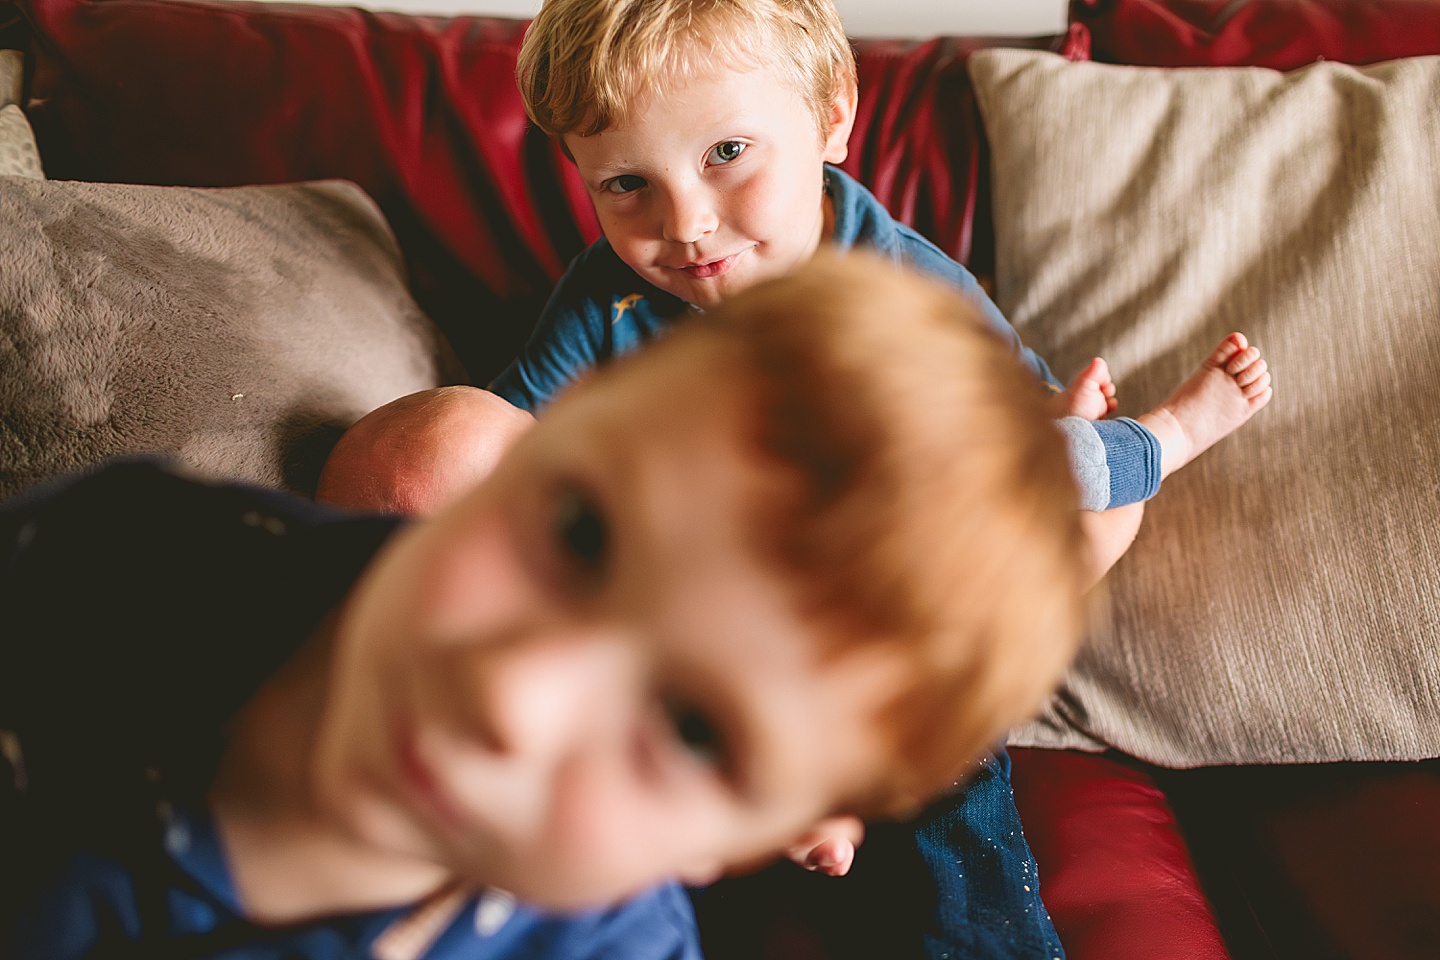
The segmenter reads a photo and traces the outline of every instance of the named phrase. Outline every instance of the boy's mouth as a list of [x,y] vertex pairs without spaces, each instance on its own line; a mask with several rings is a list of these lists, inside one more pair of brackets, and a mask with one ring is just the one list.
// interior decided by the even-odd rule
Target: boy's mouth
[[731,270],[741,255],[741,252],[721,258],[699,263],[686,264],[680,268],[689,276],[696,279],[707,279],[723,275]]
[[402,778],[410,792],[417,797],[428,810],[453,829],[463,826],[463,817],[446,796],[432,770],[421,755],[413,728],[406,723],[396,725],[392,738]]

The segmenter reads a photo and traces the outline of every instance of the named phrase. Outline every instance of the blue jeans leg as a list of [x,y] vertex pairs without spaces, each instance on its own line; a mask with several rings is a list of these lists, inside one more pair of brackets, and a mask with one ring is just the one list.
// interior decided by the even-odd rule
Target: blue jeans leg
[[1064,954],[1050,916],[1040,898],[1037,868],[1021,828],[1010,782],[1010,759],[1002,748],[985,760],[963,791],[943,799],[926,810],[914,824],[917,849],[928,870],[936,895],[934,912],[923,938],[926,960],[1063,960]]

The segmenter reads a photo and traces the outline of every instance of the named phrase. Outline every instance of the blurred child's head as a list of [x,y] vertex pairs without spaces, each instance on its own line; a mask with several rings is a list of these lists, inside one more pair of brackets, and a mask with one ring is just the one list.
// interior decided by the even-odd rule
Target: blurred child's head
[[589,189],[605,235],[621,259],[656,286],[703,308],[764,278],[778,275],[812,254],[826,230],[822,164],[844,160],[855,111],[856,81],[853,55],[832,0],[547,0],[526,34],[518,64],[521,93],[533,122],[563,143]]
[[948,785],[1013,724],[1034,710],[1066,664],[1080,633],[1082,576],[1075,498],[1062,442],[1013,354],[953,292],[857,254],[843,260],[820,257],[791,276],[756,287],[575,386],[511,450],[488,479],[445,512],[400,534],[361,581],[337,628],[335,666],[317,757],[317,786],[326,806],[367,844],[440,862],[470,881],[501,886],[537,903],[566,907],[612,900],[671,875],[697,880],[777,852],[827,815],[904,813]]

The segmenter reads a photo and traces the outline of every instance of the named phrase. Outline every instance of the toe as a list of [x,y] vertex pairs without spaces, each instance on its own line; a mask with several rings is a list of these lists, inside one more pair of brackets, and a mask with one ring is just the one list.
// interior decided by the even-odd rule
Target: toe
[[1248,342],[1244,334],[1237,332],[1232,332],[1220,342],[1209,359],[1217,366],[1224,366],[1237,354],[1246,349]]
[[1256,379],[1250,383],[1242,386],[1242,395],[1249,401],[1257,401],[1263,394],[1268,401],[1268,396],[1272,391],[1272,379],[1269,372],[1264,372]]
[[1242,350],[1231,358],[1225,365],[1226,372],[1233,377],[1237,375],[1260,359],[1260,353],[1258,348],[1252,346]]
[[1235,373],[1235,382],[1243,388],[1259,379],[1268,371],[1268,364],[1263,358],[1258,360]]

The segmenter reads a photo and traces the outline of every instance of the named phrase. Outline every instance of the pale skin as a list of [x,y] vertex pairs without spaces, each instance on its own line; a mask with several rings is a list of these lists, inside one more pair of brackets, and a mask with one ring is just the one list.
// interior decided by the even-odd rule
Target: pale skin
[[669,877],[704,883],[730,867],[777,855],[850,797],[865,791],[889,756],[876,716],[902,690],[906,666],[894,652],[865,647],[838,656],[746,533],[761,502],[798,495],[794,475],[752,455],[750,391],[736,387],[746,375],[714,337],[662,344],[626,372],[569,393],[505,455],[487,478],[434,515],[395,534],[330,622],[250,700],[236,719],[210,801],[245,914],[265,925],[411,903],[453,886],[497,886],[541,907],[568,909],[616,901]]
[[603,232],[617,255],[642,278],[692,304],[705,308],[764,279],[780,276],[811,257],[832,230],[832,209],[823,191],[824,165],[845,160],[857,102],[854,89],[835,95],[821,118],[785,76],[769,68],[737,70],[720,65],[672,81],[644,98],[622,123],[590,136],[567,134],[562,139],[590,193]]
[[[833,213],[820,188],[824,164],[844,161],[857,103],[854,89],[837,94],[819,119],[799,92],[771,69],[736,70],[719,64],[650,92],[633,110],[625,123],[589,136],[565,134],[564,142],[590,192],[603,231],[619,257],[652,284],[702,308],[759,281],[783,273],[812,255],[832,228]],[[1163,405],[1136,419],[1157,435],[1162,447],[1162,476],[1169,475],[1242,424],[1271,399],[1270,375],[1258,352],[1238,333],[1229,335]],[[849,817],[822,821],[788,849],[790,858],[809,869],[836,876],[848,872],[864,828]],[[1090,568],[1096,584],[1131,545],[1143,520],[1144,504],[1133,504],[1099,513],[1085,512],[1081,521],[1090,542]],[[1099,419],[1117,410],[1116,389],[1104,360],[1095,358],[1060,397],[1057,414]],[[472,429],[487,432],[486,418],[495,417],[497,431],[512,431],[516,422],[504,411],[476,411]],[[449,502],[460,492],[442,483],[427,491],[434,507]],[[410,495],[411,509],[426,510]]]

